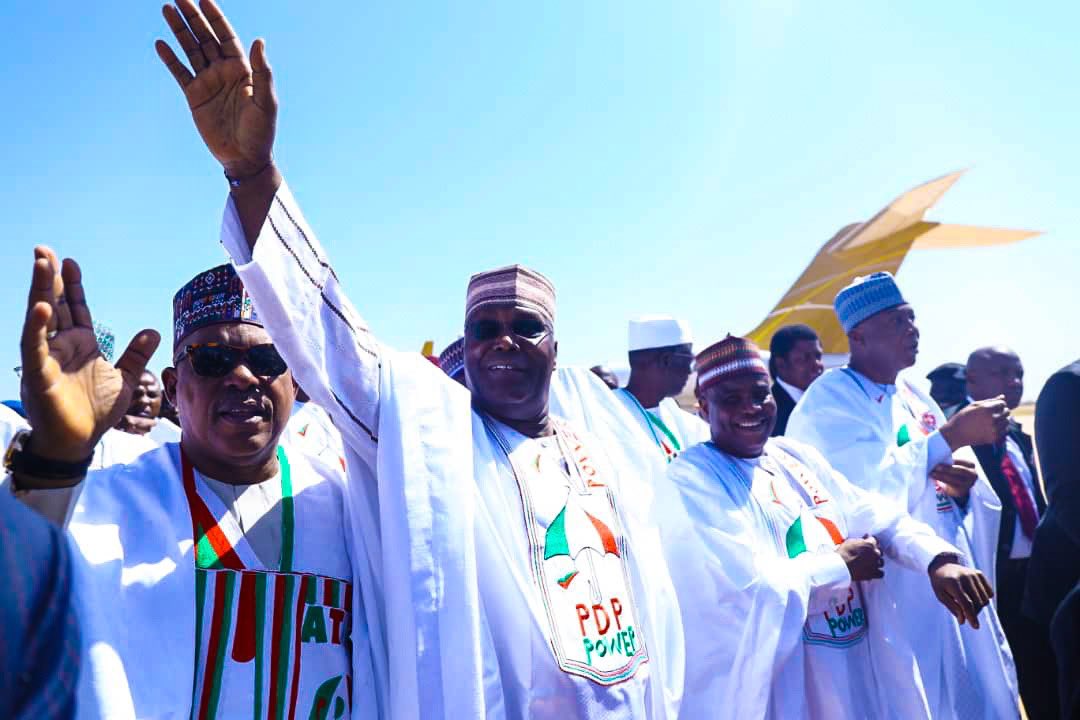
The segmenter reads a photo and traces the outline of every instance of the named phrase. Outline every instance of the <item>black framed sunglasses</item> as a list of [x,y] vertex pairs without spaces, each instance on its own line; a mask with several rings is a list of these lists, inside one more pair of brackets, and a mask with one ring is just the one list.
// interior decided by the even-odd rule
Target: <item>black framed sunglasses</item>
[[535,343],[551,330],[541,319],[532,317],[516,317],[507,326],[497,320],[485,319],[470,322],[466,328],[470,336],[474,341],[481,342],[490,341],[504,334],[512,334]]
[[691,353],[679,352],[671,352],[667,354],[671,361],[673,361],[681,367],[686,366],[692,371],[694,367],[695,359],[695,355]]
[[222,378],[243,362],[256,376],[275,377],[287,371],[287,365],[272,344],[262,344],[244,348],[240,348],[218,343],[188,344],[175,358],[176,365],[186,356],[189,360],[193,370],[198,376]]

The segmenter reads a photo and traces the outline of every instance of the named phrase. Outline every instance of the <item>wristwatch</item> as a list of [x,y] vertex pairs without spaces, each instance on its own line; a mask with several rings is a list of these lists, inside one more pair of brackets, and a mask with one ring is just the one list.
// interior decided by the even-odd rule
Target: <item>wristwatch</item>
[[32,429],[22,429],[17,432],[8,447],[4,457],[4,467],[11,476],[12,491],[28,490],[37,488],[21,488],[17,486],[17,477],[21,476],[43,481],[50,488],[72,487],[86,475],[93,458],[93,453],[84,460],[73,463],[44,458],[30,451],[29,445]]

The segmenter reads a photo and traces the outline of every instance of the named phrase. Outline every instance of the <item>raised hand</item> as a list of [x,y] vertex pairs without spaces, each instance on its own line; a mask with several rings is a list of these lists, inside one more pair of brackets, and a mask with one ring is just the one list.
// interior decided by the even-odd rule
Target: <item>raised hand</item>
[[157,54],[170,71],[184,93],[195,124],[207,147],[231,178],[249,178],[270,166],[276,127],[277,101],[274,92],[271,70],[267,61],[264,42],[259,38],[252,43],[250,60],[228,21],[213,0],[202,0],[197,7],[192,0],[179,0],[175,5],[165,5],[162,13],[191,65],[191,71],[182,63],[168,44],[160,39],[155,44]]
[[883,567],[884,561],[876,539],[872,536],[866,536],[861,539],[849,539],[837,546],[836,551],[846,564],[853,581],[862,581],[876,579],[884,577]]
[[22,398],[32,429],[30,450],[39,457],[73,463],[83,460],[91,454],[102,435],[116,425],[129,406],[143,370],[160,342],[158,332],[143,329],[132,341],[113,367],[99,352],[78,264],[68,258],[61,264],[53,251],[45,246],[35,250],[32,281],[21,343],[22,367]]
[[1008,428],[1009,410],[1003,395],[996,398],[973,402],[951,417],[941,430],[942,435],[954,451],[962,447],[992,444],[998,442],[1003,438]]
[[979,628],[978,614],[990,601],[994,594],[988,579],[980,571],[960,565],[947,556],[939,556],[931,564],[928,570],[932,587],[938,599],[954,616],[960,624],[967,622],[975,629]]

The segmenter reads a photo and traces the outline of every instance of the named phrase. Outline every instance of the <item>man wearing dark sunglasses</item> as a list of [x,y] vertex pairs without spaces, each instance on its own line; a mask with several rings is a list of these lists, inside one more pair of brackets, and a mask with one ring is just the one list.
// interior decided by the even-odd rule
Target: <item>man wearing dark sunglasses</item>
[[[69,530],[75,552],[75,601],[83,627],[81,713],[88,717],[161,717],[177,715],[211,717],[344,715],[357,688],[361,702],[372,705],[364,691],[372,684],[364,616],[353,612],[353,581],[366,565],[346,528],[340,470],[278,445],[290,415],[297,388],[232,267],[227,264],[196,275],[174,298],[173,366],[163,372],[165,391],[180,413],[182,438],[145,454],[133,463],[87,473],[96,442],[128,409],[146,363],[160,341],[153,331],[142,331],[113,367],[95,347],[78,265],[39,247],[23,340],[23,391],[32,430],[15,438],[8,459],[14,490],[28,492],[34,508],[49,508],[47,496],[76,486],[82,491]],[[55,502],[47,516],[62,526],[68,509]]]
[[627,386],[616,394],[626,406],[636,425],[659,451],[668,463],[681,452],[698,443],[708,440],[708,425],[699,418],[681,409],[674,398],[684,390],[693,368],[692,337],[688,323],[668,315],[646,315],[630,320],[628,328],[628,355],[631,371]]
[[650,513],[649,462],[630,468],[614,447],[549,414],[549,395],[556,356],[554,289],[544,276],[513,265],[474,276],[468,284],[464,328],[465,391],[418,353],[397,353],[377,342],[342,290],[332,266],[271,159],[277,107],[264,43],[257,39],[249,56],[214,2],[182,0],[165,17],[193,68],[188,69],[165,42],[157,41],[158,54],[183,91],[200,135],[223,167],[232,189],[221,237],[283,356],[311,398],[329,412],[346,442],[351,510],[367,521],[382,569],[377,577],[391,678],[376,689],[385,698],[384,717],[457,718],[499,717],[541,720],[675,718],[681,687],[682,641],[677,606]]

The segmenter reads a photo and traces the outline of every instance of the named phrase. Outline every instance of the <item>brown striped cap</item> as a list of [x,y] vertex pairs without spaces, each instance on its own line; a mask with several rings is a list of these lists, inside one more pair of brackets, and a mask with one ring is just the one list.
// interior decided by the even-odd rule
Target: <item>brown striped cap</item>
[[468,285],[465,316],[466,320],[478,309],[488,306],[519,306],[535,311],[553,328],[555,317],[555,290],[551,282],[540,273],[520,265],[511,265],[476,274],[471,277]]
[[710,346],[697,355],[695,362],[698,390],[703,391],[725,378],[742,375],[762,375],[768,378],[768,369],[757,346],[750,340],[730,335]]

